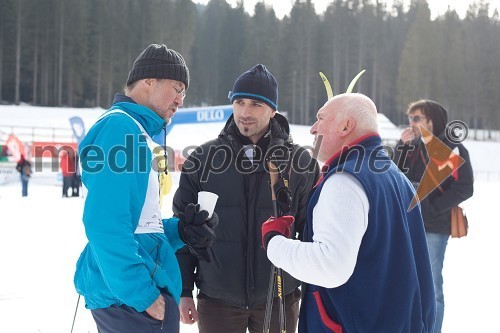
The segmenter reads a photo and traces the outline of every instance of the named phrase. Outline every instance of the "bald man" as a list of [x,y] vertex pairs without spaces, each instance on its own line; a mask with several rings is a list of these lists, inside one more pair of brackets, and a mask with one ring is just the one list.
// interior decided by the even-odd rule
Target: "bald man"
[[433,332],[435,317],[435,302],[431,271],[422,218],[419,207],[407,212],[414,193],[412,185],[391,160],[382,146],[377,127],[377,110],[372,100],[361,94],[341,94],[331,99],[317,112],[317,120],[311,128],[319,161],[324,162],[322,176],[309,197],[306,227],[303,241],[287,239],[289,225],[293,217],[271,218],[262,226],[262,241],[271,262],[304,282],[299,324],[299,332],[319,333],[324,332],[348,333],[355,332]]

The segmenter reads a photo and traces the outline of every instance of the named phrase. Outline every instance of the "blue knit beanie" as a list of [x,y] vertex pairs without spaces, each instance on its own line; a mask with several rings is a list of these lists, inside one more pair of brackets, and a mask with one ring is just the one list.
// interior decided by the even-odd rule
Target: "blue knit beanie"
[[241,98],[246,98],[260,101],[265,103],[270,106],[273,110],[277,110],[278,106],[277,104],[278,100],[278,85],[276,80],[272,74],[267,70],[265,66],[261,64],[257,64],[252,68],[239,76],[234,83],[232,91],[229,92],[229,98],[231,103],[233,103],[234,99]]

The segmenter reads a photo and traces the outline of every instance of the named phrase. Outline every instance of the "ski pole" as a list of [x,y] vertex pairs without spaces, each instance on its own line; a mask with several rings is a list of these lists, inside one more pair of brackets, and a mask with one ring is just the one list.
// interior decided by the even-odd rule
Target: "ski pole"
[[77,304],[76,304],[74,316],[72,324],[71,331],[70,333],[73,333],[74,326],[76,318],[78,308],[79,304],[80,298],[81,295],[78,295]]
[[[275,286],[277,288],[279,303],[279,311],[280,333],[286,333],[286,328],[285,305],[283,294],[284,285],[282,269],[272,265],[271,272],[271,278],[266,306],[264,329],[264,333],[268,333],[269,332]],[[274,191],[274,185],[278,183],[278,169],[272,162],[268,162],[270,177],[271,196],[273,205],[273,212],[276,217],[280,216],[278,209],[278,205],[275,192]]]
[[275,283],[276,267],[272,264],[269,283],[268,291],[264,321],[263,332],[265,333],[269,333],[270,325],[272,310],[274,294],[275,287]]
[[286,333],[286,325],[285,308],[285,304],[283,296],[284,283],[282,269],[280,268],[276,268],[276,279],[278,292],[279,304],[279,310],[280,332],[282,333]]

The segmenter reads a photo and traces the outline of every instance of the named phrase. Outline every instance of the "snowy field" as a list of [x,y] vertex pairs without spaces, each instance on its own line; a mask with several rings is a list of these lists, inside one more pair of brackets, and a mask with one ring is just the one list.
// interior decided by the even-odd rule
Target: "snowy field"
[[[54,181],[47,182],[47,175],[35,173],[29,185],[29,197],[21,198],[21,183],[17,180],[0,186],[0,333],[70,333],[78,296],[73,288],[73,277],[76,261],[86,242],[81,219],[84,200],[80,198],[61,198],[61,186],[51,185],[57,182],[57,174],[48,174]],[[446,306],[443,333],[474,332],[500,332],[496,318],[499,308],[497,303],[500,298],[499,240],[500,224],[495,208],[498,203],[498,194],[500,187],[500,142],[467,141],[465,145],[469,150],[476,178],[474,196],[465,203],[470,225],[469,236],[463,239],[449,241],[444,270]],[[28,107],[21,107],[14,112],[9,108],[3,106],[0,110],[0,125],[16,125],[16,114],[20,123],[29,126],[40,123],[70,127],[66,119],[77,111],[61,109],[20,117],[19,111]],[[167,138],[169,145],[180,148],[188,144],[198,144],[217,135],[223,125],[219,124],[201,125],[184,125],[174,129]],[[84,306],[82,298],[79,305],[76,318],[74,333],[97,333],[90,313]],[[291,128],[297,142],[307,145],[313,142],[305,126]],[[103,110],[90,110],[85,121],[88,127]],[[163,216],[170,216],[171,193],[165,200]],[[198,331],[196,326],[181,325],[181,333],[193,333]],[[179,175],[173,174],[174,184]],[[26,119],[31,119],[32,123],[27,124]]]
[[[0,263],[1,267],[0,282],[0,333],[66,333],[70,332],[78,297],[73,286],[73,277],[76,261],[86,242],[83,226],[81,222],[84,198],[61,198],[61,186],[46,185],[46,179],[39,179],[35,173],[29,184],[29,197],[21,198],[21,184],[16,182],[0,186],[0,209],[1,215],[0,224],[2,228],[0,235]],[[73,332],[78,333],[97,333],[90,311],[86,310],[81,298]],[[182,324],[181,333],[198,332],[197,327]],[[170,207],[166,206],[164,216],[171,216]],[[165,202],[171,202],[171,194],[165,198]]]
[[[36,174],[29,187],[29,196],[21,199],[21,184],[15,183],[0,186],[1,233],[0,238],[0,263],[2,270],[0,277],[0,332],[5,333],[65,333],[70,331],[77,300],[72,281],[76,261],[86,241],[81,220],[84,199],[78,198],[61,198],[59,186],[37,185]],[[444,277],[445,282],[446,312],[443,333],[473,332],[499,332],[496,317],[499,309],[497,303],[500,298],[500,273],[498,267],[500,225],[493,208],[498,204],[498,192],[500,181],[478,181],[475,185],[475,194],[466,204],[471,227],[469,236],[463,239],[450,240],[446,256]],[[74,332],[80,333],[97,332],[89,311],[85,309],[81,300],[78,310]],[[196,326],[181,325],[181,333],[197,332]]]

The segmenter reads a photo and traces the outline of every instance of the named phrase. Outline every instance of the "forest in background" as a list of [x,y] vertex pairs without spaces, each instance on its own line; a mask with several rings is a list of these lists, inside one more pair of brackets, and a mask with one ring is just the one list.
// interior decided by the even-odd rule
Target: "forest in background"
[[500,129],[500,20],[497,10],[490,15],[488,0],[478,0],[470,5],[465,17],[461,18],[452,10],[432,20],[427,2],[423,0],[413,0],[409,8],[396,0],[390,8],[381,0],[332,0],[325,13],[317,15],[311,0],[296,0],[290,13],[282,19],[277,18],[273,9],[261,3],[256,4],[253,15],[247,14],[242,4],[233,8],[223,0],[210,0],[206,6],[185,0],[0,0],[0,103],[27,103],[40,106],[109,107],[114,93],[122,89],[133,61],[146,46],[152,43],[162,43],[182,53],[190,69],[191,81],[184,106],[229,104],[227,96],[236,77],[257,63],[264,63],[276,77],[279,85],[279,109],[286,111],[291,123],[311,125],[317,111],[327,99],[325,89],[317,72],[323,71],[332,84],[335,94],[343,92],[353,77],[363,69],[367,69],[354,90],[372,97],[380,111],[397,124],[407,123],[405,112],[409,102],[422,98],[437,100],[449,110],[451,118],[465,121],[471,128]]

